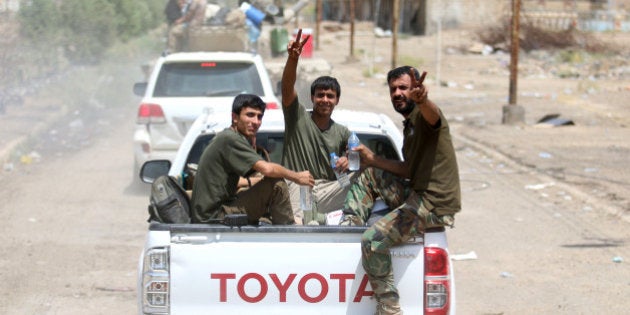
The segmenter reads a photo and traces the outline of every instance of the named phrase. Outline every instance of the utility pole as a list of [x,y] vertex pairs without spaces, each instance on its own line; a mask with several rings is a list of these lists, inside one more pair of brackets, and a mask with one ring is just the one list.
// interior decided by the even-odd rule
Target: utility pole
[[355,58],[354,53],[355,31],[355,0],[350,0],[350,50],[349,55],[347,59],[347,61],[352,62],[357,61],[357,58]]
[[392,17],[392,44],[391,67],[392,69],[396,68],[397,62],[397,39],[399,19],[399,6],[400,8],[399,0],[393,0]]
[[503,124],[517,124],[524,123],[525,111],[523,107],[518,105],[516,100],[517,96],[518,61],[518,55],[520,47],[519,33],[520,25],[519,17],[520,15],[521,0],[512,0],[512,13],[511,36],[511,46],[510,71],[509,100],[508,105],[503,105],[503,115],[502,120]]
[[319,37],[320,31],[323,12],[323,1],[321,0],[317,0],[316,3],[316,20],[315,41],[315,50],[319,50],[319,41],[320,43]]

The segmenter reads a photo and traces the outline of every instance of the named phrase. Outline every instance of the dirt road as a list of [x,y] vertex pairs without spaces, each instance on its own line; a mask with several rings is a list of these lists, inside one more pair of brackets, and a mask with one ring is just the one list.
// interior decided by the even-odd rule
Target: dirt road
[[[457,217],[455,229],[448,231],[451,253],[469,260],[454,260],[458,314],[624,314],[630,305],[625,298],[630,290],[630,234],[628,230],[628,145],[627,141],[628,105],[627,81],[598,81],[600,92],[585,95],[577,89],[579,82],[535,77],[523,78],[520,87],[522,104],[527,107],[527,124],[523,126],[505,126],[500,123],[501,107],[506,102],[507,76],[500,66],[506,57],[454,54],[443,57],[441,80],[456,82],[457,86],[439,87],[431,73],[428,82],[432,96],[451,121],[460,168],[464,208]],[[23,154],[37,152],[0,174],[0,212],[5,221],[0,243],[0,314],[132,314],[136,312],[136,264],[146,228],[147,191],[130,188],[132,163],[131,137],[137,99],[131,93],[131,84],[141,77],[138,55],[98,71],[76,73],[85,89],[98,89],[100,104],[85,105],[87,110],[69,113],[69,119],[44,132]],[[367,52],[376,47],[376,67],[381,69],[373,79],[362,76],[369,64],[363,61],[348,63],[344,54],[345,36],[341,33],[322,38],[322,52],[315,51],[314,57],[325,57],[333,66],[333,75],[338,77],[342,85],[341,107],[376,110],[390,114],[397,121],[401,120],[391,109],[383,76],[389,64],[388,39],[362,40],[358,48]],[[434,38],[412,38],[401,42],[401,55],[415,50],[426,67],[434,67]],[[555,110],[574,120],[577,125],[553,128],[537,128],[532,125],[537,118]],[[6,127],[10,112],[0,122]]]

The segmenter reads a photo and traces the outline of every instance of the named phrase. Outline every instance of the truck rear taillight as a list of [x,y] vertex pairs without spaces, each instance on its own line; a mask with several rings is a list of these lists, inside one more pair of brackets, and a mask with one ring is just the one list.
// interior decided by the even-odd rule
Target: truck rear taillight
[[165,116],[163,111],[160,105],[156,104],[145,103],[141,103],[138,109],[137,124],[161,124],[166,122]]
[[170,309],[170,278],[169,251],[169,247],[155,247],[146,251],[143,264],[142,286],[143,306],[143,314],[167,314]]
[[450,278],[449,271],[449,261],[448,254],[444,249],[436,247],[424,247],[425,256],[424,271],[424,294],[425,306],[424,315],[435,314],[440,315],[449,313]]

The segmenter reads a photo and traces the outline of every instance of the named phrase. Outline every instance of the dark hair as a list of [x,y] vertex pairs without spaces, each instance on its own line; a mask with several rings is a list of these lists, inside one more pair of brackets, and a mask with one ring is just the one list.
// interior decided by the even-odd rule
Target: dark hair
[[315,79],[311,85],[311,96],[314,96],[317,89],[323,89],[325,90],[330,89],[334,90],[337,94],[337,99],[338,97],[339,99],[341,90],[340,85],[337,80],[337,79],[330,76],[322,76],[316,79]]
[[389,71],[387,75],[387,83],[390,83],[392,80],[397,79],[404,75],[408,75],[410,69],[414,69],[414,72],[416,80],[420,80],[420,75],[417,69],[414,68],[410,66],[402,66],[397,68],[396,68]]
[[247,107],[251,108],[260,109],[264,113],[266,108],[266,104],[259,96],[251,94],[239,94],[234,99],[232,108],[232,112],[239,115],[243,107]]

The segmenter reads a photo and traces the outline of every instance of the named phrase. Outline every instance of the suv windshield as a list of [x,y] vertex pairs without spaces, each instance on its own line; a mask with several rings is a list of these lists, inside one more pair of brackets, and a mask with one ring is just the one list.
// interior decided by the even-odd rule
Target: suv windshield
[[218,62],[206,61],[204,62],[191,62],[185,63],[181,62],[164,64],[159,73],[154,92],[154,97],[182,97],[235,96],[242,93],[249,93],[259,95],[264,95],[262,84],[260,81],[255,64],[242,62]]

